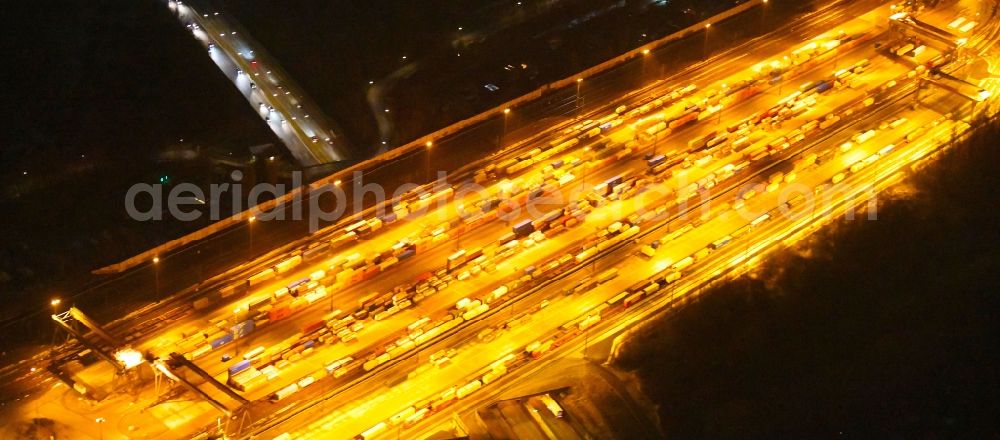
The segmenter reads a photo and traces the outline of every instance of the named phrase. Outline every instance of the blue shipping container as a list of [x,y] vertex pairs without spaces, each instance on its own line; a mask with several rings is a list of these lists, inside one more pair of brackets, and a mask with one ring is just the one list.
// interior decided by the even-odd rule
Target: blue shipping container
[[250,360],[243,360],[229,367],[229,375],[232,376],[238,373],[248,369],[251,365]]
[[408,248],[399,254],[397,258],[400,260],[403,260],[411,257],[415,255],[415,249],[411,247],[412,248]]
[[397,216],[395,212],[391,212],[381,217],[381,221],[386,224],[391,223],[397,220]]
[[816,86],[817,93],[823,93],[831,89],[833,87],[832,86],[829,81],[820,81]]
[[647,163],[649,167],[654,167],[662,163],[667,159],[664,155],[659,155],[654,157],[647,160]]
[[232,334],[228,333],[223,336],[216,339],[210,342],[211,349],[217,349],[222,346],[232,342],[233,338]]

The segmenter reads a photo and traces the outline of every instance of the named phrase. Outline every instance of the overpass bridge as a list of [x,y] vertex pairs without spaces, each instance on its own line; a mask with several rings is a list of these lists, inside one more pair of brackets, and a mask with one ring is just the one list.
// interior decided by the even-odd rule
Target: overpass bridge
[[330,120],[266,51],[263,47],[235,22],[203,0],[167,0],[168,7],[188,30],[205,46],[209,56],[222,71],[233,83],[254,109],[287,148],[298,164],[306,168],[350,159],[350,147],[339,127]]

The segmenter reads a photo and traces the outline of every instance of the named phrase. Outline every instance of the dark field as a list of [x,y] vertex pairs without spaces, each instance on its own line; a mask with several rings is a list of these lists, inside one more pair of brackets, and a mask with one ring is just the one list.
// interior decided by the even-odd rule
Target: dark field
[[637,372],[649,397],[658,403],[662,426],[669,438],[996,438],[1000,433],[995,417],[1000,412],[998,375],[1000,323],[995,317],[1000,308],[1000,223],[998,177],[1000,126],[994,124],[910,179],[915,195],[884,199],[876,221],[842,221],[824,229],[794,250],[784,251],[770,259],[755,277],[746,277],[711,288],[701,301],[646,327],[626,348],[617,366]]

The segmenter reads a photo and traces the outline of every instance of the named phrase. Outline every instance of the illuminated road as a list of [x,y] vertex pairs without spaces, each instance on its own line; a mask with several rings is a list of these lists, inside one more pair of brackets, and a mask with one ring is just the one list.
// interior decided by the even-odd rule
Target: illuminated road
[[[600,315],[586,324],[600,338],[637,321],[653,305],[687,297],[696,287],[730,270],[752,267],[752,260],[778,243],[867,199],[873,191],[898,178],[895,172],[935,149],[941,136],[951,135],[954,124],[932,109],[963,108],[946,92],[926,88],[915,98],[918,82],[910,64],[878,53],[871,43],[893,39],[885,30],[888,7],[846,23],[830,22],[830,10],[816,17],[830,29],[812,43],[784,41],[760,45],[751,53],[736,53],[678,81],[655,84],[608,107],[625,106],[621,113],[605,110],[587,118],[618,122],[579,142],[598,125],[582,121],[574,131],[555,130],[534,145],[559,141],[546,152],[529,147],[504,154],[498,164],[519,156],[531,162],[519,170],[502,169],[483,175],[481,192],[460,199],[448,197],[422,214],[383,225],[359,240],[340,241],[343,225],[316,235],[339,244],[317,257],[279,263],[280,274],[254,284],[249,295],[218,299],[161,332],[144,336],[133,344],[162,358],[173,352],[185,354],[222,383],[243,354],[260,347],[252,371],[269,371],[241,394],[253,403],[224,429],[271,438],[285,432],[289,438],[349,438],[409,408],[383,433],[422,432],[460,408],[470,408],[496,393],[496,386],[466,386],[487,374],[503,379],[495,363],[501,361],[511,372],[503,382],[539,367],[552,357],[572,353],[581,340],[566,323]],[[481,248],[485,258],[456,270],[418,299],[404,289],[391,302],[394,313],[378,320],[361,316],[352,343],[336,342],[332,309],[351,315],[371,293],[385,294],[445,268],[454,251]],[[219,412],[198,400],[172,399],[150,407],[144,412],[179,433],[216,426]],[[537,220],[555,208],[574,221],[550,236],[522,234],[514,245],[497,242],[523,219]],[[746,78],[762,74],[751,66],[789,54],[796,62],[785,61],[783,80],[753,86],[756,93],[728,92]],[[492,197],[511,200],[538,191],[539,196],[508,217],[480,220],[471,210],[495,214],[501,208],[479,209],[482,202]],[[666,135],[654,132],[658,122],[698,102],[700,120]],[[235,324],[254,318],[257,330],[213,350],[206,345]],[[726,131],[735,133],[721,144],[687,156],[691,140]],[[629,184],[620,195],[593,197],[595,186],[618,175]],[[308,276],[318,283],[294,301],[279,289]],[[645,160],[667,153],[681,160],[653,173]],[[635,308],[623,308],[652,278],[661,280]],[[559,340],[560,347],[536,348],[543,360],[531,361],[524,348]],[[273,403],[267,397],[296,383],[302,387]],[[483,299],[485,310],[467,306],[454,309],[463,298]],[[302,303],[291,316],[270,313],[295,301]],[[440,395],[452,385],[463,395],[455,404]],[[659,241],[650,258],[635,255],[638,249]],[[586,283],[611,269],[618,272],[599,283]],[[331,362],[353,357],[335,374]],[[806,62],[793,49],[811,46]],[[301,334],[322,318],[325,322],[312,334]],[[836,74],[843,81],[816,87]],[[804,93],[795,92],[803,82],[815,85]],[[797,193],[809,200],[787,206]],[[407,327],[425,317],[429,320],[419,329]],[[594,309],[617,298],[615,305],[598,312]],[[641,115],[628,112],[649,105],[651,109]],[[101,410],[113,414],[114,403]],[[590,198],[586,208],[577,201]],[[372,316],[385,307],[372,307]]]
[[271,129],[287,147],[300,166],[306,167],[344,160],[349,157],[349,149],[345,140],[334,125],[290,78],[259,44],[220,13],[206,6],[200,6],[196,0],[183,2],[168,1],[169,5],[181,21],[206,48],[209,56],[245,97]]

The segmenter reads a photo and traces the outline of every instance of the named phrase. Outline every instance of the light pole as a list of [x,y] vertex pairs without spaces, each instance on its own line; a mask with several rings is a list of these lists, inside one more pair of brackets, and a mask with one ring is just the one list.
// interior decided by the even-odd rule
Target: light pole
[[784,78],[783,77],[785,73],[784,71],[780,76],[779,74],[778,86],[777,95],[779,99],[781,98],[783,85]]
[[456,229],[456,251],[461,250],[461,237],[465,227],[464,220],[464,204],[459,202],[456,206],[459,219],[461,223]]
[[239,321],[239,316],[240,308],[236,307],[233,311],[234,317],[234,324],[232,328],[233,330],[234,352],[234,359],[238,354],[238,341],[240,337],[239,332],[240,328],[238,327]]
[[[596,266],[597,260],[598,259],[594,258],[591,264],[591,276],[594,276],[596,273]],[[596,226],[594,226],[594,236],[598,235],[601,229],[600,227]]]
[[643,55],[641,68],[639,86],[642,86],[645,80],[646,74],[646,67],[647,61],[649,57],[650,51],[649,49],[645,49],[642,51],[642,55]]
[[253,259],[254,255],[253,242],[253,229],[256,218],[255,216],[250,216],[248,219],[249,241],[249,259]]
[[707,60],[708,52],[708,46],[709,32],[711,27],[711,23],[706,23],[705,25],[703,51],[703,59]]
[[576,93],[575,98],[576,114],[575,118],[579,118],[581,107],[580,98],[581,90],[581,86],[584,78],[576,78]]
[[842,29],[838,31],[837,45],[831,49],[833,52],[833,69],[835,75],[837,70],[839,55],[839,51],[840,45],[843,40],[846,36],[846,32]]
[[763,30],[766,26],[766,18],[768,7],[768,0],[762,0],[761,12],[761,29]]
[[160,273],[159,275],[160,269],[159,264],[160,260],[159,257],[154,257],[152,261],[154,266],[155,288],[155,293],[158,299],[160,294]]
[[106,421],[106,419],[102,417],[99,417],[95,419],[95,423],[98,425],[99,429],[99,439],[103,440],[103,425]]
[[426,149],[425,150],[425,175],[428,182],[432,181],[431,180],[431,173],[430,169],[431,159],[431,152],[433,145],[433,141],[427,141],[425,144]]
[[508,119],[511,109],[506,107],[503,111],[503,122],[501,135],[499,145],[500,149],[504,148],[505,144],[505,138],[508,125]]
[[[50,356],[54,358],[55,352],[57,335],[58,331],[58,327],[53,327],[52,339],[51,343]],[[61,303],[61,299],[57,297],[50,300],[50,305],[53,311],[53,315],[57,314]]]

